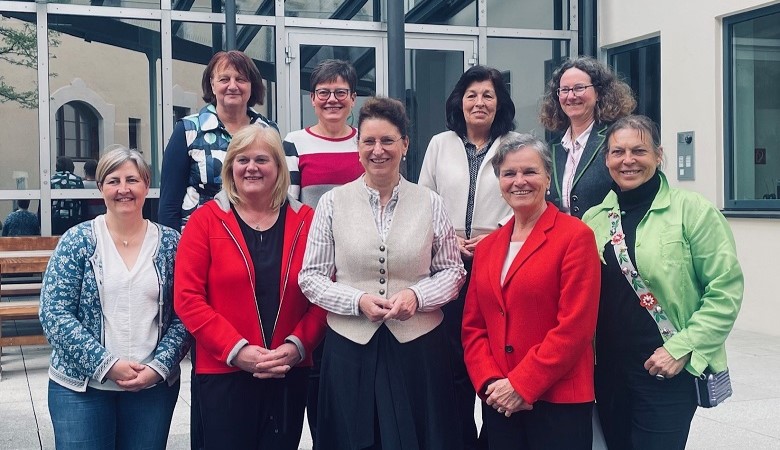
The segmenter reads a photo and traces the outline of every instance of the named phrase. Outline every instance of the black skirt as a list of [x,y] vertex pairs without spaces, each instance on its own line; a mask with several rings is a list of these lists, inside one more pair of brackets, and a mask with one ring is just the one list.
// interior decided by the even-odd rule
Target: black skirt
[[329,329],[326,336],[322,363],[318,418],[318,430],[315,447],[319,450],[361,450],[365,449],[400,450],[460,450],[462,445],[447,347],[447,339],[442,325],[413,341],[401,344],[383,324],[366,345],[357,344]]

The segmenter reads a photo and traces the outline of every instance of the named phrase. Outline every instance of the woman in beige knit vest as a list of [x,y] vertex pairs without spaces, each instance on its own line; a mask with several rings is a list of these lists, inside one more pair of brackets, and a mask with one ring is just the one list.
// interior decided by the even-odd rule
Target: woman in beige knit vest
[[403,105],[399,101],[386,98],[373,98],[366,101],[359,114],[359,156],[366,173],[358,180],[333,189],[321,198],[316,211],[299,280],[300,286],[310,301],[328,311],[328,328],[322,362],[316,447],[320,449],[350,449],[449,450],[462,448],[447,347],[440,308],[456,296],[465,276],[454,231],[438,194],[409,182],[400,175],[400,164],[408,149],[408,121]]

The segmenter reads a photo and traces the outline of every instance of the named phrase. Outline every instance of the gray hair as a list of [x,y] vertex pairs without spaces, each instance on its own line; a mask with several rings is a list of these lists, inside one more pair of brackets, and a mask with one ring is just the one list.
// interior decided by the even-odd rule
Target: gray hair
[[132,161],[136,166],[141,177],[148,187],[151,181],[151,169],[149,165],[138,151],[119,145],[107,147],[106,151],[99,161],[96,170],[96,183],[101,187],[107,176],[115,171],[127,161]]
[[546,143],[530,134],[519,134],[512,136],[501,142],[496,152],[491,161],[494,173],[497,177],[499,176],[500,168],[507,156],[525,148],[531,149],[537,153],[542,161],[546,175],[550,178],[552,171],[552,156]]

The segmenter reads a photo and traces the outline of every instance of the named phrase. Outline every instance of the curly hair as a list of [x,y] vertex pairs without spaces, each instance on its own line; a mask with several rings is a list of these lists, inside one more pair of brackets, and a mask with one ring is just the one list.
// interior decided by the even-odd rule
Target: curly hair
[[491,126],[490,135],[491,139],[495,139],[515,129],[514,119],[515,113],[515,106],[501,74],[498,70],[487,66],[478,65],[470,68],[461,76],[453,89],[446,102],[446,127],[460,136],[465,136],[467,131],[463,109],[463,97],[471,84],[484,81],[491,81],[497,97],[497,108],[495,117]]
[[540,115],[540,122],[547,129],[551,131],[564,131],[570,126],[570,120],[561,107],[557,93],[562,75],[571,68],[576,68],[588,74],[598,95],[594,113],[595,120],[599,123],[609,123],[632,113],[637,104],[630,87],[618,78],[611,68],[588,56],[579,56],[565,61],[556,69],[548,82],[541,106]]

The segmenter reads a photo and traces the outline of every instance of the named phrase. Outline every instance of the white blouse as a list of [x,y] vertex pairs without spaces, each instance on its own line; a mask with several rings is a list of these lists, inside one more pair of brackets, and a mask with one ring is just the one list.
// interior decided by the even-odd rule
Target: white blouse
[[[158,342],[159,286],[153,259],[159,237],[157,227],[149,225],[148,220],[146,231],[138,257],[132,268],[128,268],[118,251],[107,228],[104,216],[98,216],[95,220],[98,259],[102,261],[103,269],[103,284],[101,292],[101,302],[104,324],[104,345],[109,352],[118,358],[143,363],[151,361]],[[108,379],[103,385],[92,380],[89,385],[97,388],[109,390],[121,390],[116,384]]]

